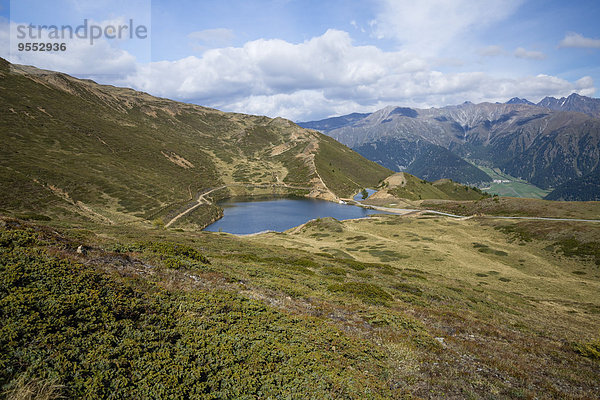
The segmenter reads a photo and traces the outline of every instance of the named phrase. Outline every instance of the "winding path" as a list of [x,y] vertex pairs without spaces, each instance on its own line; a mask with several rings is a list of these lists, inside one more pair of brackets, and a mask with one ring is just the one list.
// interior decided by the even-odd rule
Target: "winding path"
[[[347,203],[363,207],[402,215],[415,212],[433,214],[455,218],[464,219],[471,218],[475,216],[464,216],[427,209],[404,209],[366,205],[354,200],[346,200]],[[497,219],[506,219],[535,220],[556,221],[579,222],[600,222],[600,219],[587,219],[569,218],[547,217],[510,216],[479,215],[478,218]]]
[[182,212],[177,215],[173,218],[167,223],[165,224],[165,228],[169,227],[180,218],[194,210],[198,207],[203,204],[211,204],[203,197],[215,191],[223,189],[227,187],[227,185],[224,185],[216,188],[210,188],[199,194],[198,198],[195,204],[189,207]]

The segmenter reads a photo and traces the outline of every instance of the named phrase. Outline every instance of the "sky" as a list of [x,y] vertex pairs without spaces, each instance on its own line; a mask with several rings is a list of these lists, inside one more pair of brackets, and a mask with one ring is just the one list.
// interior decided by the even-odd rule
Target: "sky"
[[[131,87],[154,95],[230,111],[307,121],[356,112],[371,112],[389,105],[429,108],[471,102],[504,102],[515,96],[537,102],[546,96],[563,97],[574,92],[597,98],[600,73],[600,1],[596,0],[319,0],[184,0],[180,1],[154,0],[0,0],[0,56],[14,63],[32,65],[94,80],[100,83]],[[50,37],[52,25],[80,27],[87,20],[87,38]],[[18,45],[36,41],[65,43],[66,52],[19,51]],[[114,37],[114,28],[125,26],[124,33],[139,27],[146,35]],[[92,24],[104,34],[90,41]]]

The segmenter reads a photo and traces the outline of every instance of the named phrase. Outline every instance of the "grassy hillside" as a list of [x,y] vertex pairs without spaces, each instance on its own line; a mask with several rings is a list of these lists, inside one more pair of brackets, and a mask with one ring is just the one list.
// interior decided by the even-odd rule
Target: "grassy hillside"
[[388,195],[401,199],[414,200],[436,199],[455,200],[477,200],[489,196],[476,188],[459,184],[448,179],[443,179],[433,182],[425,181],[407,173],[398,173],[386,179],[383,184],[381,194],[371,197],[375,199]]
[[[138,279],[122,279],[115,271],[101,272],[103,266],[111,269],[110,262],[120,261],[124,267],[136,266],[128,257],[99,251],[87,258],[94,266],[82,264],[83,259],[73,257],[73,244],[51,233],[23,227],[11,222],[0,231],[0,314],[3,318],[0,334],[0,388],[12,398],[82,398],[193,398],[198,399],[276,397],[311,398],[389,398],[392,392],[385,383],[385,354],[367,341],[352,337],[310,316],[293,316],[232,293],[172,290]],[[209,262],[193,248],[165,243],[148,243],[134,247],[159,256],[168,267],[199,271],[206,270]]]
[[[338,143],[316,132],[303,129],[287,120],[229,113],[153,97],[133,90],[98,85],[93,82],[28,67],[12,66],[0,60],[0,111],[3,124],[3,151],[0,157],[0,183],[5,194],[0,201],[0,211],[15,213],[38,213],[54,218],[76,216],[81,220],[111,223],[165,219],[176,214],[203,191],[223,185],[276,185],[278,194],[285,185],[305,188],[301,194],[330,199],[376,184],[390,172],[357,155]],[[335,173],[322,170],[324,156],[335,164]]]
[[421,202],[421,206],[425,208],[448,212],[460,215],[471,215],[478,214],[502,216],[519,216],[542,217],[567,218],[592,219],[600,219],[600,202],[581,202],[577,201],[571,202],[541,200],[539,199],[531,199],[503,197],[494,197],[480,200],[481,201],[446,201],[428,200]]
[[[599,226],[530,221],[522,223],[381,215],[369,219],[341,222],[330,219],[316,220],[290,232],[241,238],[223,234],[87,224],[57,230],[6,219],[0,224],[0,308],[4,318],[0,338],[3,392],[52,391],[54,397],[101,397],[112,392],[127,397],[167,397],[178,392],[193,398],[237,397],[344,398],[487,398],[528,398],[542,395],[546,398],[596,398],[600,368],[597,358],[600,278],[594,252],[600,242]],[[80,243],[88,246],[85,255],[74,251]]]
[[385,178],[393,173],[392,171],[381,167],[377,163],[366,164],[364,158],[345,146],[341,145],[333,139],[323,135],[319,144],[319,151],[315,159],[315,162],[320,176],[325,184],[335,192],[340,194],[344,197],[350,197],[357,192],[357,184],[361,188],[373,186],[373,177],[379,178],[378,183]]

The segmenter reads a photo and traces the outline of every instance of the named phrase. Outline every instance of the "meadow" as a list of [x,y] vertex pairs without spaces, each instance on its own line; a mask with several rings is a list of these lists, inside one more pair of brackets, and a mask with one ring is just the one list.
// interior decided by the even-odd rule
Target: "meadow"
[[[2,315],[11,317],[3,329],[3,365],[10,366],[1,377],[5,389],[14,393],[29,387],[52,387],[56,394],[102,394],[102,381],[111,389],[153,395],[179,390],[193,398],[237,397],[342,398],[594,398],[598,394],[600,321],[599,225],[585,223],[561,225],[546,221],[517,222],[474,218],[466,220],[426,216],[377,215],[370,218],[340,222],[330,218],[315,220],[284,233],[270,233],[243,237],[148,225],[108,226],[77,224],[45,228],[37,224],[3,218],[2,260],[3,290]],[[68,307],[57,321],[47,312],[61,303]],[[53,348],[66,334],[78,338],[76,343]],[[185,379],[186,374],[201,374],[203,384]],[[168,374],[172,360],[177,360],[177,379]],[[140,386],[142,376],[151,369],[153,378]],[[85,255],[74,251],[80,243],[88,246]],[[15,309],[15,295],[22,299],[23,309]],[[91,346],[99,346],[95,353],[89,353]]]

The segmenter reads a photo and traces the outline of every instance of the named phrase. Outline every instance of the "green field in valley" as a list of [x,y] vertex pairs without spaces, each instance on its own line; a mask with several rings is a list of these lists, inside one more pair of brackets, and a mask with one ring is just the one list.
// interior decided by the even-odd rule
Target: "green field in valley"
[[496,194],[500,196],[511,197],[531,198],[540,199],[544,198],[551,190],[545,190],[518,178],[509,175],[502,172],[497,168],[479,167],[491,177],[495,180],[509,181],[511,182],[492,182],[488,186],[481,188],[484,191],[491,194]]

